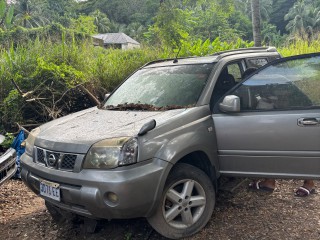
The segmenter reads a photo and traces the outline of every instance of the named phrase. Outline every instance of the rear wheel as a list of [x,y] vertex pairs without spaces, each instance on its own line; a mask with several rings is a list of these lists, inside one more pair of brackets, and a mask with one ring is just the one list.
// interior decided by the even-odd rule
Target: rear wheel
[[181,163],[176,165],[168,177],[162,197],[155,213],[147,220],[153,228],[162,235],[169,238],[176,239],[193,235],[204,227],[210,219],[215,205],[215,191],[212,182],[206,174],[201,170],[188,164]]

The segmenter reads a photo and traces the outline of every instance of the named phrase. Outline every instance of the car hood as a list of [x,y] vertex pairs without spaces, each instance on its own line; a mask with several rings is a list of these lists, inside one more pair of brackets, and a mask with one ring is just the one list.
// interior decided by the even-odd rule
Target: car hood
[[36,146],[56,151],[80,153],[85,153],[88,151],[92,144],[104,139],[120,137],[130,137],[136,135],[144,124],[155,118],[158,126],[170,118],[186,110],[184,109],[180,109],[161,112],[129,111],[102,110],[95,107],[93,108],[78,112],[52,121],[40,127],[41,131],[37,137],[35,143]]

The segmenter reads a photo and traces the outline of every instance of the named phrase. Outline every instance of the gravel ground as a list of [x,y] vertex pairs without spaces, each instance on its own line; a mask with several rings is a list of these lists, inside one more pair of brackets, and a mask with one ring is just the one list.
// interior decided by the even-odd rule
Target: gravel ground
[[[305,198],[294,197],[294,189],[300,186],[301,181],[294,180],[278,180],[277,189],[272,193],[248,191],[247,186],[250,180],[234,179],[226,184],[227,188],[219,191],[215,210],[211,220],[203,230],[189,239],[193,240],[206,239],[226,240],[233,239],[239,240],[260,239],[291,239],[320,239],[320,194],[313,194]],[[104,239],[125,240],[152,239],[161,240],[165,239],[152,230],[145,219],[106,221],[100,222],[97,233],[91,234],[86,232],[82,222],[72,223],[68,222],[60,225],[54,223],[44,205],[44,201],[32,192],[20,181],[11,180],[0,187],[0,239],[75,239]]]

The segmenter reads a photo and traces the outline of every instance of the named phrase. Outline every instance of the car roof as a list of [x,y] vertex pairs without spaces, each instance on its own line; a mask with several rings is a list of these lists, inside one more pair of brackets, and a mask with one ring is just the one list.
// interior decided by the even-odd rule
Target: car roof
[[156,60],[148,63],[143,66],[143,68],[148,68],[177,65],[196,64],[212,63],[217,62],[221,59],[227,57],[232,56],[236,56],[234,57],[239,58],[239,54],[242,57],[252,57],[257,54],[266,53],[272,53],[273,56],[276,53],[278,53],[275,47],[253,47],[251,48],[245,48],[232,50],[222,51],[209,56],[199,57],[193,57],[165,59]]

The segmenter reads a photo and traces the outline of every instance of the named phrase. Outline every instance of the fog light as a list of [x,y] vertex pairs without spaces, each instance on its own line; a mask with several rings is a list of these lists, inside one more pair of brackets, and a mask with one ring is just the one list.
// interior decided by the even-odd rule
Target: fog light
[[108,192],[107,195],[107,200],[113,203],[117,203],[118,201],[118,197],[115,193],[111,192]]

